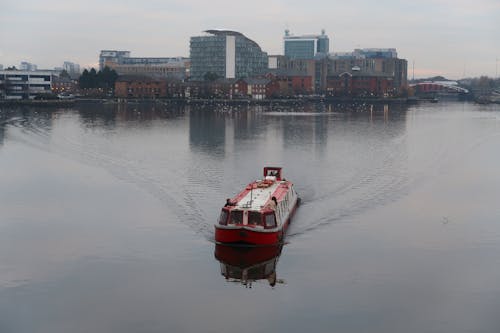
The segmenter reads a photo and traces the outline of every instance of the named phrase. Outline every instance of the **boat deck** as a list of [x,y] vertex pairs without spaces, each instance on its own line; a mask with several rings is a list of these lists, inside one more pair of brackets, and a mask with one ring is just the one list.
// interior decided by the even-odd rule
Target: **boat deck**
[[257,181],[250,184],[240,193],[232,200],[236,203],[235,208],[241,209],[252,210],[259,210],[263,208],[269,201],[281,185],[281,182],[274,181],[270,184],[263,181]]

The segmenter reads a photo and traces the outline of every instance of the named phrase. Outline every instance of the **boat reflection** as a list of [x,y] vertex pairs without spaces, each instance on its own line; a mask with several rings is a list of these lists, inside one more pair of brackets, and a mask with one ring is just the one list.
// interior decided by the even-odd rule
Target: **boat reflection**
[[215,258],[220,262],[221,274],[225,277],[227,281],[240,283],[248,288],[252,288],[253,283],[260,280],[266,280],[272,288],[277,284],[284,284],[283,280],[277,278],[276,268],[283,245],[254,247],[246,246],[236,246],[216,244],[215,249]]

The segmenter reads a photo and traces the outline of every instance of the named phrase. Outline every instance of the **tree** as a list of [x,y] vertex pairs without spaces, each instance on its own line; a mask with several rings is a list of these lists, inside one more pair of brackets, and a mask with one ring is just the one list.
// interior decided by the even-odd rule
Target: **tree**
[[107,67],[106,66],[103,70],[98,72],[93,68],[89,71],[85,69],[79,79],[79,87],[87,89],[92,88],[113,89],[115,82],[119,75],[113,70]]
[[70,77],[69,73],[65,70],[63,69],[60,73],[59,77],[62,78],[66,78],[70,79]]
[[91,69],[89,72],[89,88],[95,88],[98,86],[98,82],[97,73],[95,69],[96,68],[91,68]]
[[106,66],[104,69],[97,74],[98,81],[101,88],[105,88],[109,89],[114,87],[115,82],[118,77],[118,75],[115,70],[113,70]]
[[80,88],[90,88],[90,83],[89,79],[90,75],[88,70],[86,69],[85,69],[79,78],[79,84]]

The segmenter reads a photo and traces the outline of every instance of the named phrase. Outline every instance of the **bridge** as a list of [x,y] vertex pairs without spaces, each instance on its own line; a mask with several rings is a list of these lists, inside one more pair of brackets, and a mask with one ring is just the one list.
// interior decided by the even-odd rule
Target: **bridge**
[[446,81],[442,82],[421,82],[408,85],[415,90],[415,93],[420,94],[442,93],[451,94],[466,94],[470,92],[466,89],[458,86],[456,82],[452,81]]

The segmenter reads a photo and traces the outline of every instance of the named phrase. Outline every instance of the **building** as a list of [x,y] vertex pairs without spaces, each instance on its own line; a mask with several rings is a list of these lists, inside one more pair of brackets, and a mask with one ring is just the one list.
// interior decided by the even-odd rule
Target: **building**
[[130,57],[130,51],[103,50],[100,52],[99,63],[99,68],[102,69],[107,66],[114,70],[120,75],[139,75],[144,76],[173,78],[183,80],[189,77],[190,66],[190,62],[188,58],[180,57]]
[[371,73],[361,72],[356,66],[352,69],[337,75],[332,75],[327,77],[327,94],[331,96],[377,97],[389,97],[393,96],[397,93],[393,87],[393,77],[382,73]]
[[247,95],[248,91],[248,87],[247,84],[244,79],[233,79],[230,85],[229,97],[230,99],[237,98],[245,98],[249,95]]
[[323,91],[326,86],[326,81],[327,65],[326,67],[327,58],[325,57],[314,59],[291,59],[286,56],[280,55],[274,56],[269,56],[269,73],[273,74],[277,74],[278,77],[300,77],[300,81],[306,76],[310,77],[310,80],[307,80],[307,86],[303,89],[298,89],[295,85],[292,91],[301,91],[300,94],[306,94]]
[[356,49],[354,50],[354,54],[361,56],[365,58],[397,58],[397,52],[395,48],[365,48],[363,49]]
[[163,79],[154,79],[150,77],[146,76],[121,76],[116,80],[115,85],[115,96],[119,98],[161,98],[167,96],[167,80]]
[[9,99],[32,99],[40,95],[51,94],[52,82],[52,71],[33,71],[11,70],[0,70],[0,98]]
[[71,76],[69,77],[75,78],[79,77],[81,73],[80,69],[80,65],[72,62],[66,61],[64,61],[62,69],[64,70]]
[[266,77],[270,79],[276,86],[273,86],[272,97],[289,97],[301,95],[308,95],[314,92],[313,78],[311,75],[303,74],[300,72],[296,72],[288,70],[278,70],[267,73]]
[[[327,77],[335,77],[346,72],[356,72],[355,77],[362,75],[366,77],[371,76],[381,76],[391,78],[392,85],[391,89],[400,93],[407,85],[407,60],[398,58],[396,49],[357,49],[352,52],[335,53],[330,56],[328,62]],[[330,89],[332,85],[328,85]]]
[[131,57],[130,56],[130,51],[107,50],[106,50],[102,50],[100,51],[99,62],[99,68],[100,70],[104,69],[105,65],[105,62],[110,61],[110,62],[121,63],[122,59]]
[[274,95],[277,88],[276,82],[269,79],[258,79],[250,78],[248,79],[244,79],[247,89],[247,96],[252,99],[259,100],[263,100],[268,98]]
[[123,58],[117,62],[109,60],[105,60],[104,65],[116,71],[120,75],[143,75],[160,78],[158,77],[173,78],[183,80],[189,77],[190,67],[190,59],[181,57],[169,58],[149,58],[129,57],[127,58]]
[[37,65],[24,61],[20,63],[20,65],[19,69],[23,71],[36,71],[37,69]]
[[320,35],[307,35],[295,36],[290,34],[289,30],[285,30],[285,35],[283,39],[284,43],[284,55],[291,59],[313,59],[316,57],[326,57],[329,52],[329,38],[323,29]]
[[209,35],[191,37],[190,42],[190,48],[191,70],[190,75],[192,80],[199,81],[207,79],[225,78],[228,79],[250,77],[263,74],[268,66],[267,53],[263,52],[258,44],[237,31],[223,30],[208,30],[204,31]]

